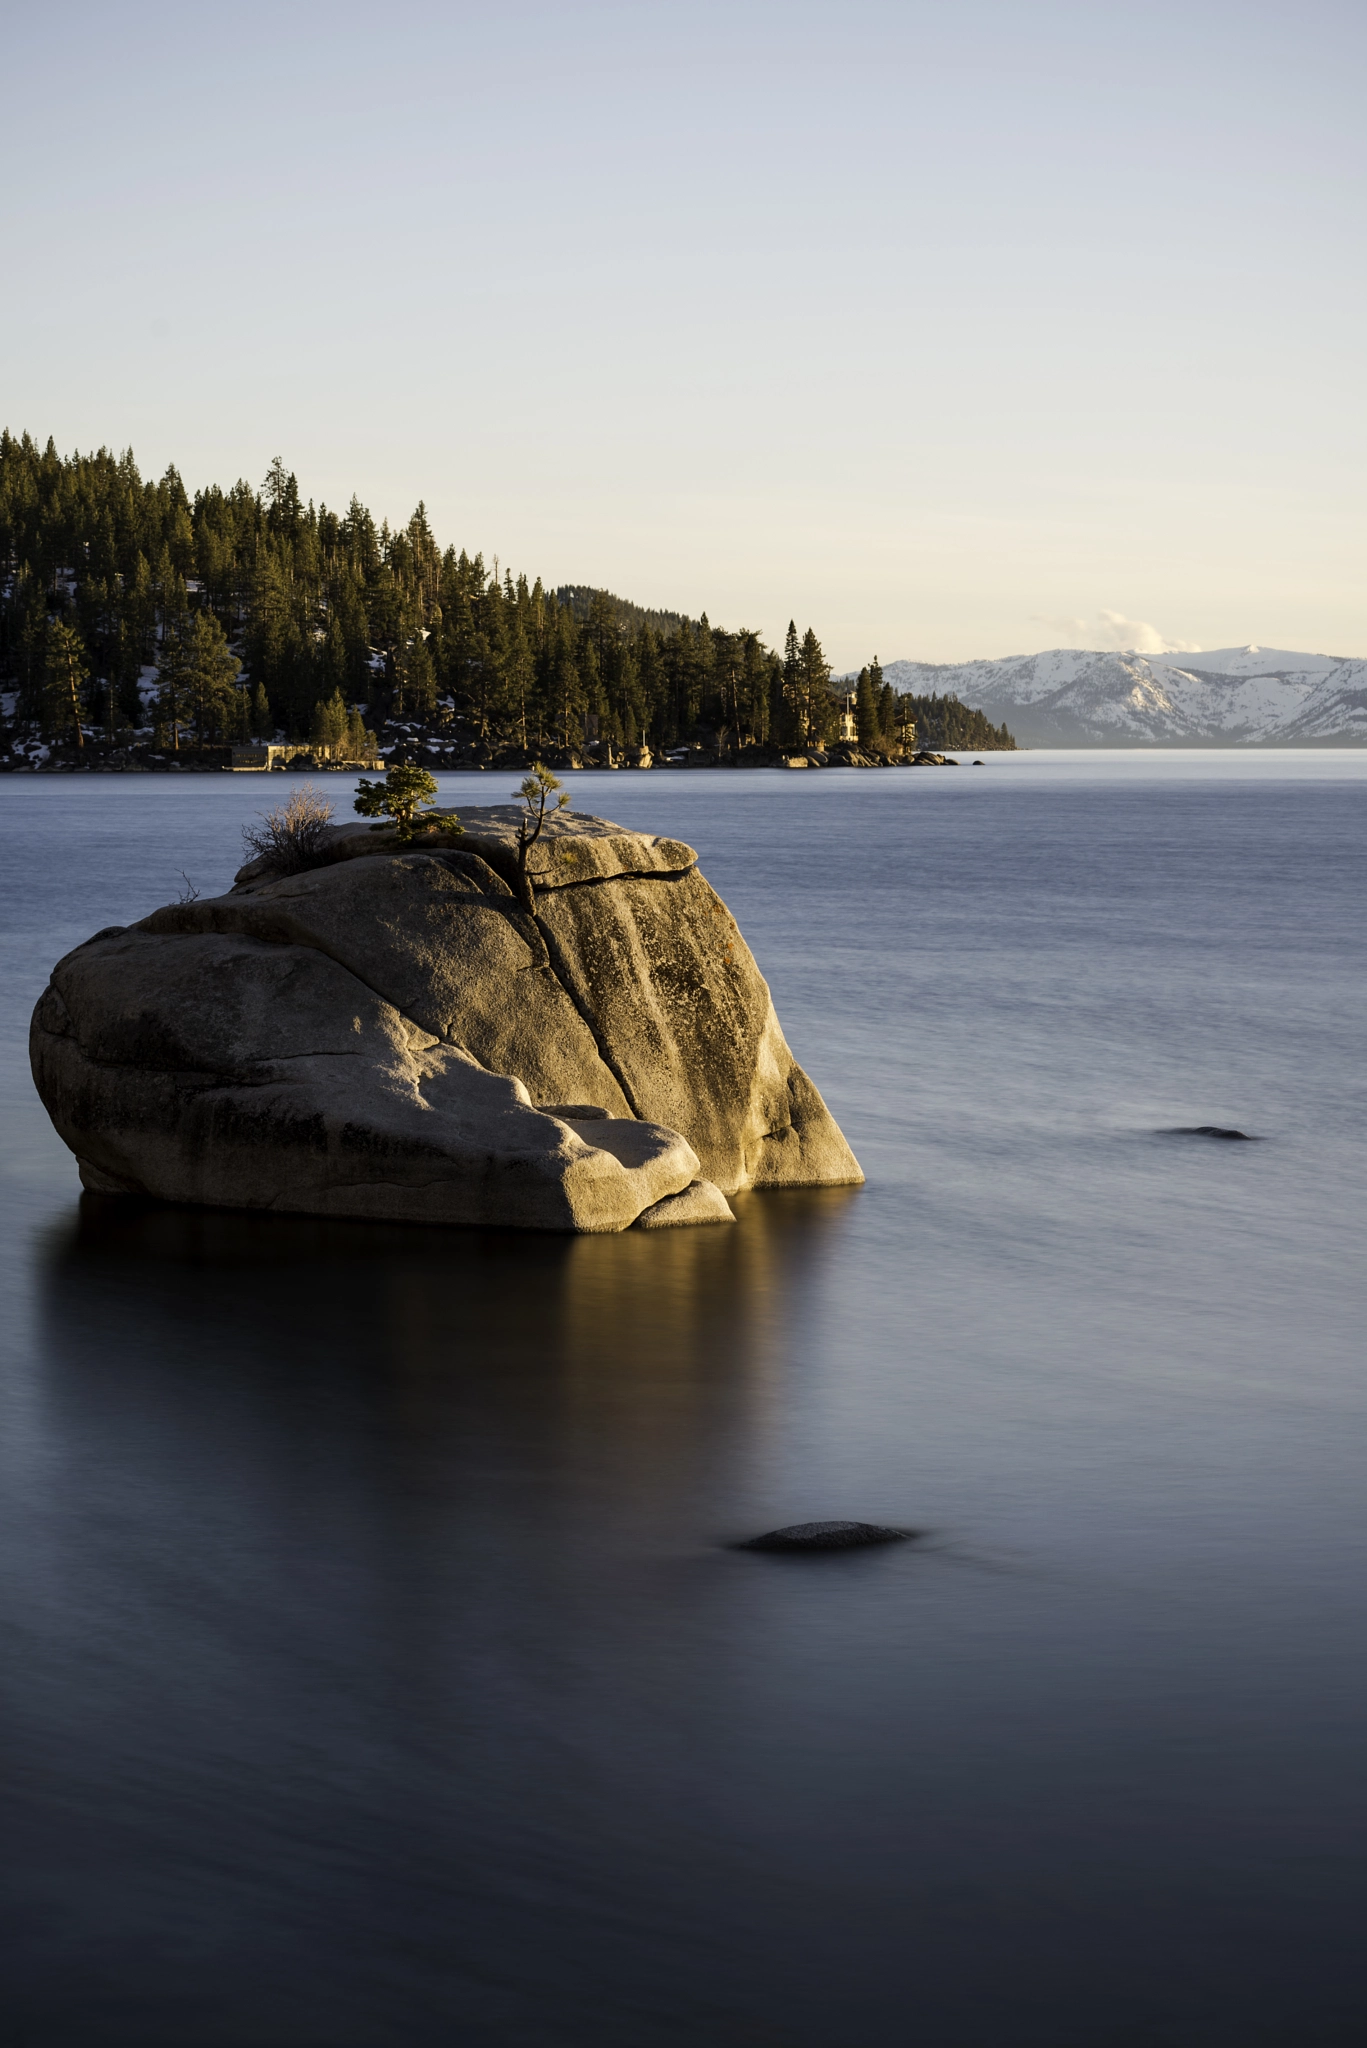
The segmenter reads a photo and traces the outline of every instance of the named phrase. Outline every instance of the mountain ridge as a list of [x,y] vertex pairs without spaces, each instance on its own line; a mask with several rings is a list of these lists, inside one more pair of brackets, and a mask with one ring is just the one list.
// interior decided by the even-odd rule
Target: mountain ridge
[[1166,654],[1064,648],[956,664],[893,661],[884,665],[884,675],[900,693],[956,695],[996,722],[1006,722],[1023,746],[1367,745],[1367,660],[1360,659],[1249,646]]

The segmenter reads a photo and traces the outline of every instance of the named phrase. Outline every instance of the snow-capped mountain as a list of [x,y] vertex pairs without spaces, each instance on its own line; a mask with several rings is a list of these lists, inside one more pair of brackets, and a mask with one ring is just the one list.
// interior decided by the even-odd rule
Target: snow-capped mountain
[[901,692],[953,694],[997,723],[1004,720],[1021,744],[1030,746],[1145,745],[1367,745],[1367,660],[1290,652],[1252,646],[1198,653],[1160,655],[1059,649],[1034,655],[943,665],[900,660],[885,665],[885,678]]

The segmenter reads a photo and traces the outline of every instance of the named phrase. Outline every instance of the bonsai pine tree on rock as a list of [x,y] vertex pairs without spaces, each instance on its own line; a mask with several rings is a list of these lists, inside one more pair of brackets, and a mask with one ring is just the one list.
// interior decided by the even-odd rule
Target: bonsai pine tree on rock
[[[359,778],[354,810],[362,816],[381,820],[372,830],[386,830],[384,819],[392,820],[395,837],[405,842],[412,839],[416,823],[431,814],[431,800],[438,794],[438,786],[431,774],[419,767],[397,763],[389,766],[383,783]],[[450,829],[460,832],[458,821],[451,820]],[[419,805],[429,806],[426,811],[419,811]]]
[[525,909],[531,914],[535,914],[534,876],[528,865],[530,851],[541,835],[545,823],[548,802],[554,792],[556,799],[551,808],[553,813],[568,805],[568,794],[553,773],[537,762],[520,785],[518,795],[525,812],[519,823],[517,841],[517,894]]

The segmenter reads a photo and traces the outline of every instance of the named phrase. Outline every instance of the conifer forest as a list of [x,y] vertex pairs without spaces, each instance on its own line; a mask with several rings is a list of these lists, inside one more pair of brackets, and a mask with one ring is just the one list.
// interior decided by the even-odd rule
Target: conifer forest
[[422,503],[399,529],[376,521],[354,496],[343,512],[301,501],[297,480],[277,458],[259,490],[245,482],[188,493],[176,469],[145,481],[130,452],[70,455],[0,432],[0,767],[227,767],[233,746],[295,743],[297,765],[365,764],[386,757],[434,767],[680,763],[762,765],[798,750],[878,761],[910,758],[917,748],[1012,748],[1012,736],[954,698],[898,696],[872,659],[855,681],[835,681],[814,629],[790,626],[782,649],[768,648],[758,634],[638,606],[596,588],[554,587],[437,541]]

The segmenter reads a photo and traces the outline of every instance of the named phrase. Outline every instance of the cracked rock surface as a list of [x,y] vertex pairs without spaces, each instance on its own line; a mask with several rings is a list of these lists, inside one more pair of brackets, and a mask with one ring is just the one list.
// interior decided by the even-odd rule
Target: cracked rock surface
[[279,880],[250,865],[227,896],[164,907],[130,928],[99,935],[60,961],[34,1015],[30,1046],[37,1089],[89,1188],[186,1202],[377,1218],[600,1232],[731,1220],[726,1195],[751,1187],[836,1184],[863,1178],[844,1138],[784,1042],[767,988],[731,916],[681,842],[622,831],[602,820],[560,814],[535,850],[536,917],[514,897],[516,808],[462,809],[465,836],[399,843],[359,825],[332,831],[327,866]]

